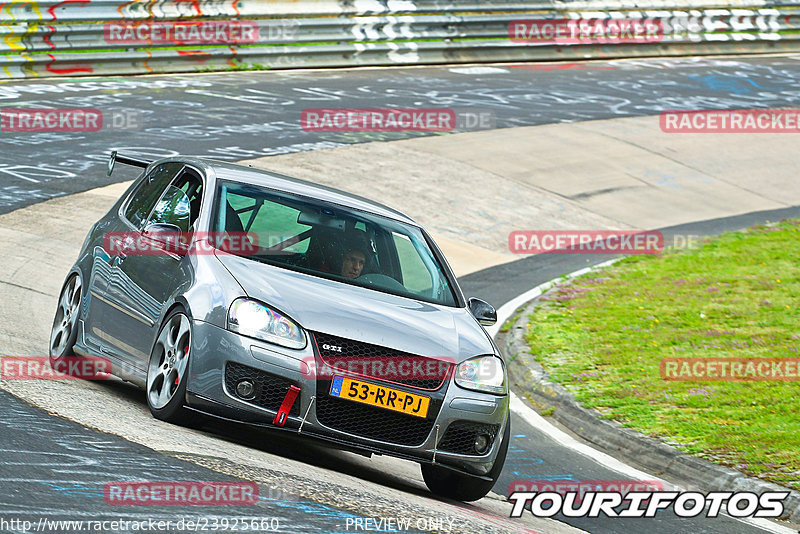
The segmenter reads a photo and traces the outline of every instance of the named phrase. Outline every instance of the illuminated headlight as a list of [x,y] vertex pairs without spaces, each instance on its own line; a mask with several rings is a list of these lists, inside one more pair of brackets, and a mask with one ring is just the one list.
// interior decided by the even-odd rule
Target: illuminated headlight
[[458,365],[455,375],[455,381],[458,386],[467,389],[498,394],[507,394],[507,386],[504,366],[502,360],[495,356],[490,355],[488,356],[480,356],[466,361]]
[[272,343],[295,349],[304,349],[307,343],[305,334],[299,325],[287,317],[265,305],[253,300],[243,298],[234,301],[229,311],[228,318],[228,328],[243,335],[263,340]]

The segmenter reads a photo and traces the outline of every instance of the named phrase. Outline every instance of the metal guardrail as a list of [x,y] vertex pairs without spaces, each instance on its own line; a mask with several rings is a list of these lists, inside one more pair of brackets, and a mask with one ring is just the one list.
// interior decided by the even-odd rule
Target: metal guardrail
[[[570,60],[574,59],[800,51],[800,0],[729,2],[669,0],[599,2],[595,0],[567,2],[446,2],[435,0],[309,0],[287,1],[251,0],[164,0],[123,2],[116,0],[33,1],[0,3],[0,79],[237,69],[426,64],[493,61]],[[630,24],[637,21],[657,25],[658,39],[641,40],[598,38],[560,39],[515,32],[515,25],[524,20],[538,29],[566,20],[597,24]]]

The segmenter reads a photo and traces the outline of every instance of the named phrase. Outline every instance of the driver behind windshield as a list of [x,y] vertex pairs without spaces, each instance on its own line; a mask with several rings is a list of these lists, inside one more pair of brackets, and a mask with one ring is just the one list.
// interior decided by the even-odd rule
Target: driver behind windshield
[[341,276],[349,279],[353,279],[357,278],[361,275],[366,262],[366,256],[367,246],[361,239],[357,239],[346,245],[342,261]]

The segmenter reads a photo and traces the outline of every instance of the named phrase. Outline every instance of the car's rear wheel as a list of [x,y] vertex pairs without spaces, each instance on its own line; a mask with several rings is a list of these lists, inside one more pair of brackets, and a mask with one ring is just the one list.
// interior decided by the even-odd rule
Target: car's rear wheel
[[77,338],[77,329],[82,291],[81,279],[77,274],[73,274],[67,281],[62,289],[52,327],[49,348],[50,363],[55,368],[59,361],[74,356],[73,348]]
[[421,464],[422,477],[430,491],[439,496],[461,501],[468,502],[479,500],[489,493],[499,478],[506,458],[510,436],[510,415],[509,415],[498,454],[492,468],[488,474],[489,480],[455,472],[451,470],[430,464]]
[[184,408],[189,358],[192,345],[191,320],[182,309],[176,309],[168,315],[162,326],[152,350],[148,369],[146,387],[147,400],[151,413],[155,418],[175,424],[188,424],[193,416]]

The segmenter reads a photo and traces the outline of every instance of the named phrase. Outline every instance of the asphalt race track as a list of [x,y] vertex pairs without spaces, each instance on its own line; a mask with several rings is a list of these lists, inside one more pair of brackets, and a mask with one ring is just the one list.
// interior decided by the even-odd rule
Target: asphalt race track
[[[0,213],[5,213],[51,198],[133,178],[134,172],[120,168],[111,179],[105,176],[106,153],[114,149],[151,156],[185,153],[231,161],[373,141],[407,138],[409,134],[321,134],[302,130],[299,115],[306,108],[439,107],[491,117],[489,127],[502,128],[615,117],[654,115],[663,110],[707,108],[799,107],[800,56],[771,58],[690,59],[602,62],[585,64],[423,68],[207,74],[0,84],[0,108],[35,107],[87,107],[100,109],[106,116],[132,116],[131,129],[106,129],[97,133],[0,134]],[[27,518],[161,517],[176,520],[176,511],[161,507],[98,510],[96,500],[106,480],[223,480],[228,478],[186,459],[167,456],[114,435],[102,434],[33,407],[0,390],[4,416],[0,421],[0,509],[6,515]],[[618,480],[626,478],[590,458],[565,448],[514,414],[512,443],[505,469],[494,491],[504,496],[511,481],[519,479],[556,480]],[[586,256],[536,256],[467,275],[460,280],[466,294],[485,298],[497,307],[540,283],[587,266]],[[360,517],[352,511],[313,502],[293,494],[289,482],[277,493],[265,487],[256,509],[224,510],[224,517],[281,517],[284,531],[327,532],[342,530],[347,518]],[[653,532],[741,533],[763,531],[753,524],[728,518],[684,520],[665,513],[655,520],[563,519],[571,525],[593,532]],[[664,230],[705,235],[736,229],[758,222],[800,215],[800,207],[694,223]],[[241,444],[259,446],[247,430],[210,423],[202,429]],[[317,449],[300,445],[296,458],[348,472]],[[388,473],[355,473],[359,476],[411,491]],[[196,507],[189,511],[196,517],[223,516],[219,509],[204,510]],[[293,445],[276,451],[289,455]],[[592,264],[609,258],[592,256]]]
[[235,480],[190,462],[158,454],[144,447],[114,436],[102,434],[61,418],[49,416],[0,390],[4,416],[0,423],[0,450],[2,454],[2,511],[6,520],[10,516],[36,524],[41,517],[100,520],[139,519],[145,516],[152,521],[209,521],[237,518],[241,521],[276,519],[282,530],[290,528],[298,532],[330,532],[332,519],[343,522],[358,515],[259,487],[260,499],[256,505],[226,506],[222,515],[219,506],[195,506],[176,514],[172,505],[148,506],[146,514],[126,506],[96,506],[103,497],[104,484],[109,480],[211,480],[216,481]]
[[[85,190],[110,183],[99,169],[113,148],[160,157],[181,153],[233,161],[370,141],[398,139],[420,134],[384,133],[323,133],[303,131],[300,122],[301,111],[310,108],[452,108],[460,116],[471,112],[473,120],[457,131],[490,127],[503,128],[616,117],[655,115],[667,109],[720,109],[786,107],[800,102],[800,57],[746,58],[696,58],[488,67],[447,67],[313,71],[256,72],[62,80],[0,84],[0,109],[31,107],[99,109],[104,115],[103,131],[92,133],[0,133],[0,214],[50,197]],[[115,129],[116,117],[132,117],[125,129]],[[134,178],[132,173],[115,172],[114,181]],[[484,115],[488,120],[473,126]]]

